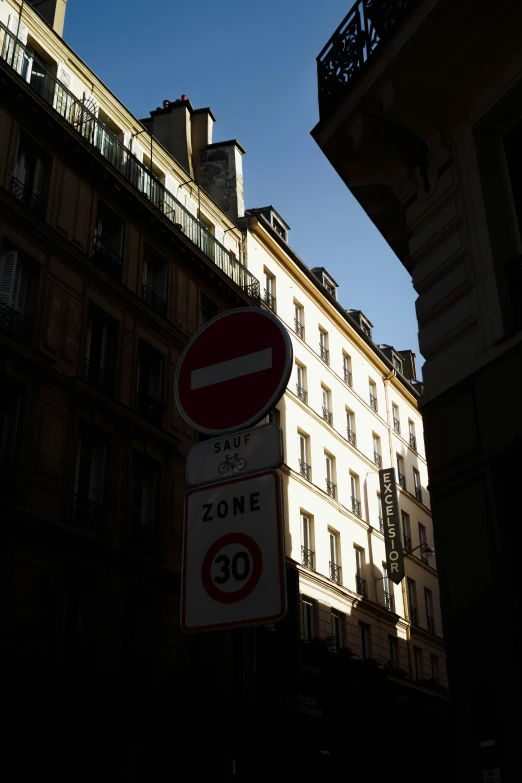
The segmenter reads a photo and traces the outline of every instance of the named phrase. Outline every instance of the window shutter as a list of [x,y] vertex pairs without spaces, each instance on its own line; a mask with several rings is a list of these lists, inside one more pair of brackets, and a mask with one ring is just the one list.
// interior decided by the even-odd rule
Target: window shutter
[[72,82],[72,74],[62,63],[58,63],[57,77],[60,82],[69,90],[71,90]]
[[218,226],[215,226],[214,234],[215,238],[220,244],[224,245],[225,235],[225,231]]
[[56,85],[53,103],[53,107],[63,116],[68,116],[68,111],[72,105],[72,101],[66,90],[71,90],[72,79],[72,75],[62,63],[58,63],[57,68],[57,76],[58,84]]
[[14,175],[17,180],[23,184],[25,184],[27,177],[27,170],[25,152],[24,145],[21,136],[19,138],[17,155],[14,172]]
[[144,477],[142,497],[142,524],[148,527],[154,527],[155,517],[156,474],[152,471],[144,473]]
[[16,271],[18,267],[18,255],[17,251],[7,251],[2,254],[0,265],[0,304],[4,304],[8,307],[12,307],[15,288]]
[[162,397],[162,375],[163,363],[162,359],[157,358],[149,363],[149,396],[158,401],[161,401]]
[[12,306],[14,310],[23,315],[25,314],[27,293],[28,277],[27,271],[24,266],[18,263],[16,269],[15,282]]
[[26,45],[28,36],[28,29],[26,25],[20,22],[18,15],[10,14],[7,26],[13,36],[8,36],[7,57],[8,63],[19,73],[21,73],[23,64],[24,52],[20,44]]
[[89,500],[100,506],[103,504],[103,500],[106,454],[106,443],[102,441],[93,441],[92,446],[92,456],[89,495]]
[[155,293],[164,300],[166,301],[166,294],[167,272],[167,265],[168,264],[164,263],[157,267],[156,268]]
[[197,217],[198,213],[198,203],[193,199],[189,196],[187,194],[186,201],[186,209],[195,217]]
[[37,157],[35,163],[33,182],[32,186],[32,190],[33,194],[39,197],[42,196],[44,186],[45,174],[45,163],[41,158]]

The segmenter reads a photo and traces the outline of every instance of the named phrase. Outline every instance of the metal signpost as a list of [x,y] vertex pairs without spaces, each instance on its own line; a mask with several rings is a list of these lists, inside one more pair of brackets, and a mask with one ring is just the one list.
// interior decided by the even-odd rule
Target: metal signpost
[[397,489],[394,468],[379,470],[379,476],[382,512],[384,523],[384,531],[387,567],[389,579],[397,585],[404,579],[405,573],[399,511],[397,497]]

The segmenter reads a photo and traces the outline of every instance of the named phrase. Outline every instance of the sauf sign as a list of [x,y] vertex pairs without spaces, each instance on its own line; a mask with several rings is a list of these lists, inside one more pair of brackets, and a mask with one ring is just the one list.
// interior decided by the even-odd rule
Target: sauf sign
[[388,573],[389,579],[398,585],[405,575],[402,545],[395,473],[394,468],[379,470],[379,475],[384,532]]

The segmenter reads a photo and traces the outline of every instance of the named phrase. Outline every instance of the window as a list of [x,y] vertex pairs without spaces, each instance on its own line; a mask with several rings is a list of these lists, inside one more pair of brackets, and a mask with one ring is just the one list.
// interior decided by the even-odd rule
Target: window
[[52,158],[24,134],[20,135],[11,188],[12,195],[27,206],[32,212],[42,219],[46,219],[47,209],[47,200],[49,189]]
[[331,497],[335,499],[336,495],[336,485],[334,482],[335,478],[334,473],[334,459],[332,456],[325,452],[325,466],[326,474],[325,478],[326,482],[326,488],[327,494]]
[[400,487],[406,490],[406,481],[405,474],[404,461],[403,457],[397,454],[396,456],[397,464],[397,481]]
[[419,522],[418,525],[419,539],[421,558],[424,563],[428,564],[428,559],[423,553],[424,549],[427,544],[427,535],[425,526]]
[[427,588],[424,588],[427,628],[430,633],[435,634],[435,624],[433,604],[433,600],[432,591]]
[[411,623],[416,626],[418,625],[418,614],[417,601],[416,584],[414,580],[410,578],[407,578],[407,588],[409,611],[409,618]]
[[302,339],[304,339],[304,309],[301,304],[294,300],[294,326],[296,334]]
[[412,449],[413,448],[416,452],[417,448],[415,432],[415,425],[413,421],[409,419],[408,421],[409,437],[409,443]]
[[121,279],[121,272],[123,248],[124,224],[122,220],[111,210],[104,204],[100,201],[98,209],[98,213],[95,230],[93,254],[93,260],[108,274],[117,279]]
[[283,225],[276,218],[272,216],[272,226],[276,232],[282,239],[286,241],[286,231]]
[[74,492],[74,520],[77,524],[93,529],[98,528],[102,522],[105,487],[105,475],[107,459],[107,441],[102,435],[82,433],[80,440],[76,462]]
[[[54,70],[53,64],[42,59],[38,56],[32,46],[28,43],[25,50],[22,54],[21,73],[22,77],[30,84],[31,88],[41,96],[48,101],[52,93],[52,83],[49,77],[49,73]],[[16,24],[14,31],[16,33]]]
[[163,375],[164,357],[145,342],[141,342],[139,352],[139,359],[137,393],[137,411],[155,425],[161,427],[163,423],[164,406],[162,402],[163,394]]
[[381,445],[380,441],[380,437],[374,433],[372,433],[373,445],[373,459],[375,464],[378,468],[382,468]]
[[372,333],[370,324],[361,314],[360,321],[360,325],[362,330],[364,334],[370,338],[372,337]]
[[355,447],[356,445],[355,420],[354,414],[351,410],[347,409],[346,410],[347,438],[351,445]]
[[384,519],[382,515],[382,508],[381,493],[377,492],[378,514],[379,531],[384,534]]
[[275,312],[276,308],[275,287],[275,278],[266,268],[264,271],[264,300],[267,305],[271,310]]
[[422,651],[420,648],[419,648],[415,647],[413,648],[414,656],[414,678],[417,680],[421,680],[423,677]]
[[7,482],[9,476],[7,468],[14,463],[15,448],[16,442],[21,399],[20,394],[15,388],[3,381],[0,387],[0,484],[5,479]]
[[422,502],[422,491],[420,475],[419,471],[413,467],[414,490],[416,499],[420,502]]
[[332,418],[331,405],[331,394],[330,390],[323,386],[321,387],[322,393],[322,416],[325,421],[331,426],[333,422]]
[[308,642],[312,640],[314,632],[314,606],[312,602],[303,598],[302,602],[303,624],[303,639]]
[[328,336],[327,332],[320,328],[319,331],[319,351],[321,359],[327,364],[329,364]]
[[399,410],[398,406],[394,403],[392,403],[392,407],[393,425],[394,431],[399,435],[401,431],[400,423]]
[[353,513],[360,518],[362,517],[361,510],[361,504],[359,498],[359,478],[355,473],[350,472],[351,507]]
[[431,673],[431,677],[434,682],[437,683],[439,682],[439,658],[435,655],[431,654],[430,657]]
[[343,351],[343,375],[345,383],[352,388],[353,383],[352,382],[353,378],[352,373],[352,366],[351,357]]
[[118,323],[101,309],[91,304],[86,336],[85,363],[84,378],[92,385],[107,394],[112,394],[114,390]]
[[403,545],[404,549],[408,552],[412,549],[411,530],[410,523],[410,519],[409,515],[405,512],[401,510],[402,529],[403,535]]
[[394,611],[394,605],[393,584],[389,581],[388,569],[387,565],[384,561],[382,564],[383,578],[384,602],[385,608],[390,611]]
[[302,557],[301,561],[304,566],[311,569],[314,569],[314,557],[312,533],[312,522],[310,516],[304,513],[301,513],[301,528],[302,542],[301,553]]
[[158,516],[158,493],[160,481],[159,472],[159,466],[153,461],[135,453],[133,466],[132,483],[131,515],[130,530],[140,539],[140,543],[154,532],[157,526]]
[[369,396],[370,406],[376,413],[378,409],[377,402],[377,392],[376,385],[374,381],[370,379],[369,382]]
[[310,481],[311,477],[310,475],[311,471],[308,454],[309,453],[308,442],[308,436],[298,432],[298,455],[299,453],[298,461],[300,474]]
[[323,284],[328,293],[335,298],[336,298],[336,287],[334,283],[324,274],[323,275]]
[[166,262],[150,253],[146,257],[144,266],[143,287],[142,294],[143,300],[161,315],[166,318],[167,310],[167,274],[168,266]]
[[329,538],[330,554],[329,571],[330,579],[336,583],[341,584],[341,569],[339,561],[339,534],[333,530],[329,530]]
[[302,365],[296,362],[296,393],[299,399],[306,403],[307,399],[306,382],[306,368]]
[[201,327],[207,323],[215,317],[220,314],[221,310],[217,304],[206,295],[207,294],[201,293]]
[[343,642],[342,625],[342,620],[341,616],[336,613],[332,611],[331,614],[331,634],[334,644],[338,649],[342,647]]
[[29,281],[29,270],[20,253],[13,249],[7,249],[0,255],[0,329],[19,337],[27,339],[30,333],[30,321],[26,318]]
[[367,596],[367,583],[363,576],[364,570],[364,550],[358,547],[354,547],[356,576],[355,574],[356,588],[356,592],[360,595]]
[[360,641],[361,649],[361,657],[364,661],[371,657],[371,627],[365,623],[359,622]]
[[394,669],[398,669],[398,647],[397,638],[393,636],[389,635],[388,638],[388,649],[389,657],[388,664],[389,668]]

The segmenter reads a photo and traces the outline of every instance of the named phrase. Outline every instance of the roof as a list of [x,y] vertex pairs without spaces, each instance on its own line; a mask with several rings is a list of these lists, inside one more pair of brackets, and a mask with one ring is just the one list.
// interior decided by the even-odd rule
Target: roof
[[318,271],[324,272],[336,287],[339,287],[339,285],[333,278],[326,268],[322,267],[315,267],[311,268],[311,270],[312,274]]
[[244,211],[248,214],[254,215],[261,214],[265,212],[274,212],[278,219],[284,226],[287,230],[291,230],[291,228],[272,205],[267,206],[259,208],[253,208]]

